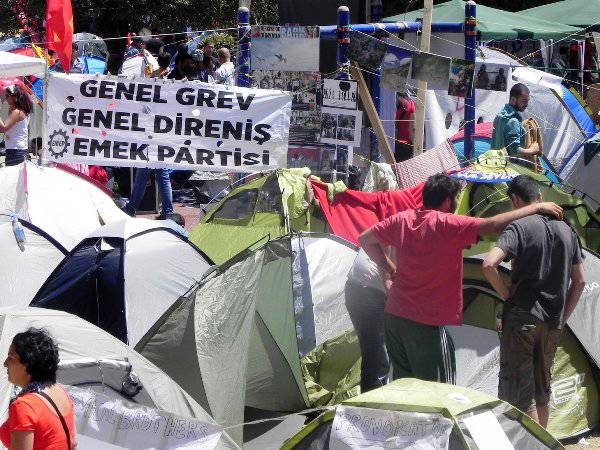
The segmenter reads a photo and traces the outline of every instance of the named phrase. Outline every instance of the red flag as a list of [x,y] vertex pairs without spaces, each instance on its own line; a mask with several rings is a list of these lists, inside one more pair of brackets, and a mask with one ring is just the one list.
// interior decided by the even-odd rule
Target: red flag
[[60,59],[61,65],[66,73],[70,72],[72,52],[73,26],[73,18],[71,0],[47,0],[46,25],[46,35],[48,44],[48,48],[55,51]]

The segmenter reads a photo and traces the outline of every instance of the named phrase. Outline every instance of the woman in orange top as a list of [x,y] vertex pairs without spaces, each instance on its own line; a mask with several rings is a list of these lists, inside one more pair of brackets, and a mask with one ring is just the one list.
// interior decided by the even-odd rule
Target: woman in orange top
[[74,450],[75,443],[74,405],[65,390],[56,383],[56,373],[59,361],[58,347],[46,331],[34,328],[30,328],[14,337],[4,364],[7,370],[9,382],[22,388],[16,399],[11,402],[8,419],[0,428],[0,441],[10,450]]

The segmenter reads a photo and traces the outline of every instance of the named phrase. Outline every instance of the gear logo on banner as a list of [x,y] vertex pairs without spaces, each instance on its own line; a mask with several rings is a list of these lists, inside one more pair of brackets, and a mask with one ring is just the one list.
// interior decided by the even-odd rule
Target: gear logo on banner
[[62,130],[56,130],[50,135],[49,139],[48,148],[52,156],[56,159],[63,156],[67,151],[69,143],[69,138],[66,131]]

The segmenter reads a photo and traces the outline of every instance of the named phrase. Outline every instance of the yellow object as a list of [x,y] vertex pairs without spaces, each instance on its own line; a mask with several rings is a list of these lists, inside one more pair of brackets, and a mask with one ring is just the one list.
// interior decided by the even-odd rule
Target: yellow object
[[[529,148],[533,143],[537,143],[539,145],[540,153],[539,154],[543,155],[543,140],[540,127],[537,121],[533,118],[529,118],[523,122],[523,126],[526,132],[524,144],[525,148]],[[525,156],[524,158],[529,160],[534,163],[534,171],[537,173],[542,173],[543,169],[539,163],[539,159],[537,155],[531,156]]]

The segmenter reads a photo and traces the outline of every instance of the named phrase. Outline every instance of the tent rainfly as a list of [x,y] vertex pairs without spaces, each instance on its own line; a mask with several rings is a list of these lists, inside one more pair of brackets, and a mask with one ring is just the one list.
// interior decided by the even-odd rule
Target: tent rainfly
[[511,405],[486,394],[457,386],[405,378],[377,389],[344,401],[333,410],[329,410],[308,424],[297,434],[284,443],[281,450],[338,449],[382,448],[382,441],[389,448],[475,450],[487,448],[512,448],[523,450],[562,449],[562,445],[549,433]]
[[[45,232],[26,221],[9,215],[0,214],[0,268],[0,306],[18,306],[23,307],[28,306],[38,290],[67,253],[66,249]],[[17,242],[18,228],[22,228],[24,239],[22,243]]]
[[54,167],[42,167],[28,162],[19,165],[0,168],[0,211],[10,211],[43,230],[54,238],[69,251],[85,237],[101,226],[128,217],[125,213],[121,211],[107,194],[92,183],[79,176]]
[[527,19],[541,19],[558,23],[577,27],[597,29],[599,24],[598,21],[598,12],[600,9],[600,0],[564,0],[524,10],[517,13],[522,15]]
[[[36,308],[10,308],[0,308],[0,354],[7,355],[14,335],[31,327],[42,328],[47,330],[59,347],[60,366],[57,374],[58,382],[108,395],[112,400],[124,400],[179,416],[199,419],[205,422],[216,424],[209,414],[175,382],[162,371],[129,347],[102,330],[75,316],[62,312]],[[4,375],[0,380],[0,406],[3,412],[2,422],[6,419],[10,399],[14,391]],[[223,432],[217,448],[237,448],[228,435]]]
[[62,310],[76,315],[98,326],[121,340],[134,346],[160,316],[182,295],[186,293],[191,285],[200,280],[212,263],[205,255],[185,238],[172,229],[161,225],[159,221],[137,218],[128,218],[100,228],[85,239],[68,254],[40,289],[30,306]]
[[[477,30],[479,34],[478,40],[487,41],[505,39],[562,39],[569,35],[576,35],[581,29],[567,25],[563,25],[563,21],[549,21],[538,17],[524,16],[519,13],[514,13],[477,4]],[[461,0],[451,0],[433,6],[433,16],[436,22],[465,22],[465,2]],[[416,21],[423,18],[423,9],[421,9],[385,18],[381,22],[395,22]]]
[[45,70],[45,62],[43,59],[26,56],[4,51],[0,51],[0,77],[17,77],[33,75],[43,75]]
[[242,423],[244,405],[266,411],[299,411],[310,407],[336,403],[356,392],[359,381],[360,352],[345,305],[344,282],[356,256],[356,247],[334,236],[309,234],[289,236],[270,241],[256,250],[249,249],[208,273],[196,287],[178,301],[152,328],[136,347],[139,352],[164,370],[201,404],[223,426]]
[[598,175],[600,172],[600,133],[588,140],[572,151],[568,156],[559,171],[559,175],[567,186],[572,186],[584,194],[582,198],[594,208],[600,211],[600,178]]

